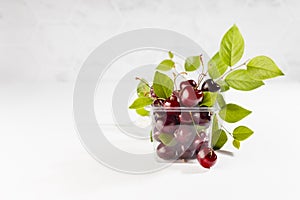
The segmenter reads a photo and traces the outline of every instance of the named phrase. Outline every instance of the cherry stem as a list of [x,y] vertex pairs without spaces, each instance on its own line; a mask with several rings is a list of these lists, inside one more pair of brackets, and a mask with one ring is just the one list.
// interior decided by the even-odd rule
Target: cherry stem
[[200,136],[197,129],[196,125],[192,116],[191,110],[189,113],[191,117],[193,124],[194,127],[198,136],[200,137]]
[[200,85],[200,84],[204,78],[207,74],[207,72],[203,73],[201,73],[198,78],[198,82],[196,87],[197,89]]
[[199,57],[200,61],[200,62],[202,66],[202,72],[201,72],[203,75],[204,71],[204,67],[203,56],[202,58],[203,55],[201,53]]
[[177,87],[176,80],[179,76],[181,76],[185,79],[187,80],[188,79],[184,76],[182,75],[187,75],[187,72],[178,72],[175,67],[174,70],[176,73],[173,73],[174,77],[174,84],[177,91]]
[[215,82],[221,80],[219,79],[223,79],[226,75],[235,70],[243,66],[245,66],[250,59],[247,59],[245,62],[235,67],[230,67],[229,71],[228,71],[222,75],[222,76],[215,80]]
[[146,81],[139,77],[135,77],[135,79],[140,81],[144,83],[145,84],[150,88],[150,86]]
[[233,137],[232,133],[226,129],[222,124],[221,126],[227,133]]
[[203,57],[201,56],[203,56],[201,53],[199,57],[202,68],[202,70],[198,77],[198,82],[196,87],[197,89],[200,85],[200,84],[205,76],[207,75],[207,70],[204,74],[204,66]]

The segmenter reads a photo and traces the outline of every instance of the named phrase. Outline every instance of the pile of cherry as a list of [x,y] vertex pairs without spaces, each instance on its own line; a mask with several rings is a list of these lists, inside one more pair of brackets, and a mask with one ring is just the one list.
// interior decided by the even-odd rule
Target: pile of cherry
[[[207,112],[201,111],[196,107],[200,107],[204,97],[204,91],[216,92],[220,90],[220,86],[211,79],[208,79],[202,83],[201,89],[198,89],[197,83],[193,80],[184,81],[180,83],[180,90],[175,90],[169,98],[165,100],[160,99],[159,100],[151,87],[150,93],[153,98],[157,98],[152,105],[154,107],[153,118],[154,124],[153,131],[153,137],[159,144],[156,149],[157,155],[162,159],[167,160],[184,159],[182,160],[197,159],[203,167],[208,168],[214,165],[217,159],[217,156],[213,150],[208,144],[209,141],[205,129],[209,127],[211,123],[211,112]],[[162,142],[160,137],[162,134],[169,135],[172,141],[167,145]],[[186,107],[191,109],[186,109],[178,110],[178,107]],[[199,130],[199,126],[204,128]]]

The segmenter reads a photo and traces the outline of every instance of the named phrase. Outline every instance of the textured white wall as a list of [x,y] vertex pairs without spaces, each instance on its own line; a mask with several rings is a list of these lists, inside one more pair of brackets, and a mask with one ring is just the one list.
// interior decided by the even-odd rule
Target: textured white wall
[[288,80],[300,80],[300,74],[298,50],[300,30],[299,24],[300,20],[300,2],[296,0],[203,0],[199,1],[193,0],[178,1],[170,0],[154,0],[148,1],[134,0],[23,0],[0,0],[0,83],[8,83],[22,81],[73,81],[81,65],[91,51],[104,41],[114,35],[129,30],[146,27],[166,28],[180,32],[194,39],[211,55],[217,50],[220,39],[226,30],[234,23],[238,25],[246,41],[246,53],[249,57],[259,54],[266,54],[273,58],[284,71]]

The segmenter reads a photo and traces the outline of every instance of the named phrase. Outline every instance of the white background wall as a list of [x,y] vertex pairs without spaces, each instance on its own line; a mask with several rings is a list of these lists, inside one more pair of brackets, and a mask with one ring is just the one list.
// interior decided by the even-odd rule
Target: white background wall
[[149,1],[135,0],[126,1],[121,0],[0,0],[0,82],[4,83],[24,81],[73,81],[81,65],[91,51],[104,41],[114,35],[124,31],[146,27],[166,28],[180,32],[192,38],[200,44],[211,56],[217,51],[220,40],[225,31],[234,23],[238,25],[246,41],[246,53],[249,57],[259,54],[266,54],[273,58],[287,74],[288,80],[300,80],[298,76],[300,75],[298,49],[300,30],[299,24],[300,20],[300,2],[296,0],[231,0],[191,1],[153,0]]
[[[148,0],[0,0],[0,199],[60,200],[121,199],[232,199],[299,199],[300,160],[298,155],[300,138],[298,125],[300,108],[299,103],[300,60],[298,46],[300,42],[300,1],[294,0]],[[234,152],[234,157],[218,154],[218,164],[210,171],[206,171],[197,165],[175,165],[158,173],[135,176],[116,172],[101,165],[88,154],[81,144],[74,127],[72,104],[73,84],[81,65],[90,53],[100,44],[114,35],[129,30],[147,27],[164,28],[174,30],[186,35],[198,42],[211,57],[217,51],[221,37],[234,22],[238,25],[246,41],[246,57],[262,54],[272,57],[287,76],[268,81],[265,86],[247,94],[231,90],[230,98],[254,112],[242,122],[251,127],[256,133],[241,145],[241,150],[234,150],[229,143],[225,149]],[[117,142],[120,146],[132,150],[152,148],[148,141],[132,141],[128,143],[120,138]],[[105,118],[107,113],[98,110]],[[121,63],[127,67],[130,63]]]

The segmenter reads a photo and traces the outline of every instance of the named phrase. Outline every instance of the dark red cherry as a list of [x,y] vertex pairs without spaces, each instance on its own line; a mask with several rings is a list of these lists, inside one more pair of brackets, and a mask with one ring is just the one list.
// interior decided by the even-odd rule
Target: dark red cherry
[[198,100],[198,103],[202,103],[204,95],[202,91],[197,89],[195,89],[195,93]]
[[160,99],[158,99],[154,100],[154,102],[152,104],[152,106],[156,107],[160,107],[164,105],[164,100]]
[[195,153],[198,154],[200,150],[204,148],[208,148],[209,146],[208,141],[207,140],[203,140],[205,141],[201,141],[198,145],[198,141],[196,142],[195,140],[194,144],[197,144],[197,146],[195,150]]
[[154,90],[152,86],[150,88],[150,96],[154,98],[156,98],[157,97],[155,93],[154,94]]
[[200,164],[205,168],[209,168],[213,166],[216,162],[217,158],[217,156],[213,150],[214,149],[212,149],[208,147],[204,147],[206,148],[201,148],[201,149],[197,155],[197,159]]
[[180,90],[181,90],[187,86],[193,86],[191,87],[196,88],[197,84],[194,80],[186,80],[188,81],[184,81],[180,83]]
[[167,146],[162,143],[160,143],[157,148],[156,151],[158,156],[161,158],[165,160],[169,160],[177,158],[176,157],[176,150],[172,147]]
[[155,123],[155,127],[159,132],[166,133],[174,133],[174,131],[178,128],[179,120],[178,116],[177,115],[173,115],[165,114],[162,118],[158,118]]
[[221,88],[220,86],[211,79],[208,79],[204,81],[202,85],[201,90],[204,91],[216,92],[220,90]]
[[192,113],[193,121],[196,124],[201,126],[205,126],[206,127],[210,125],[211,117],[210,113],[209,112],[205,112],[201,111],[202,112],[196,112]]
[[190,112],[182,112],[179,116],[180,123],[183,124],[192,124],[193,122],[192,117]]
[[180,101],[183,105],[188,107],[192,107],[196,105],[202,101],[203,99],[203,92],[200,90],[193,90],[195,89],[191,86],[187,86],[181,90],[180,95]]
[[177,154],[180,159],[186,159],[184,158],[179,157],[182,156],[185,152],[187,149],[186,145],[184,145],[179,143],[178,142],[176,146],[175,146]]
[[194,153],[196,152],[189,149],[188,149],[184,151],[179,158],[182,159],[195,159],[197,155],[198,154]]
[[180,110],[178,110],[179,108],[177,107],[180,107],[180,103],[178,101],[177,97],[174,95],[172,95],[172,96],[165,100],[164,105],[163,105],[168,115],[177,115],[177,117],[180,113]]
[[187,125],[182,125],[174,132],[174,136],[178,143],[186,145],[190,144],[192,140],[195,136],[196,132],[195,131],[191,126]]
[[180,107],[180,105],[178,101],[176,96],[173,96],[169,97],[169,98],[165,100],[164,105],[164,106],[166,109],[169,108]]
[[191,148],[197,151],[198,154],[199,151],[201,146],[202,148],[203,144],[204,143],[206,142],[207,143],[207,147],[208,145],[207,138],[208,140],[206,133],[204,132],[199,132],[195,137],[193,142],[190,148]]

